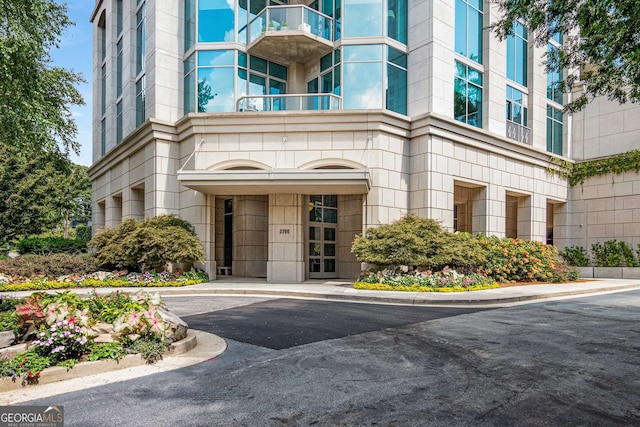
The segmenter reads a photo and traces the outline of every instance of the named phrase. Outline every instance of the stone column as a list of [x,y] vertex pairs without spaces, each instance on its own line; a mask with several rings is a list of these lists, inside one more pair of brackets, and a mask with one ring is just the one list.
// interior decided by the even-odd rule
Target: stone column
[[269,198],[269,225],[267,275],[267,282],[303,282],[305,278],[304,239],[303,195],[297,194],[271,194]]

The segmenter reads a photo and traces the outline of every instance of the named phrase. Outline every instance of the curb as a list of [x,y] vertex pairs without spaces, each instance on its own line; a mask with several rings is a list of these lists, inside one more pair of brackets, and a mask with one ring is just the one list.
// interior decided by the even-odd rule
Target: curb
[[[176,289],[162,292],[161,296],[186,296],[195,294],[200,295],[235,295],[258,296],[276,296],[296,298],[307,298],[323,300],[362,302],[388,304],[418,305],[422,306],[433,305],[489,305],[513,303],[570,296],[594,294],[604,292],[612,292],[635,289],[640,289],[640,284],[629,284],[625,285],[612,286],[566,291],[550,292],[537,294],[485,299],[470,298],[466,299],[439,299],[429,298],[432,293],[405,293],[408,297],[403,297],[367,295],[355,295],[285,290],[241,289],[230,288],[226,289],[186,289],[182,290]],[[374,292],[388,292],[386,291],[370,291]]]
[[[91,375],[95,375],[143,366],[149,366],[143,358],[138,354],[130,354],[119,360],[108,360],[90,361],[78,363],[72,368],[67,371],[67,368],[56,366],[44,369],[41,373],[41,376],[36,384],[23,384],[21,380],[4,379],[0,380],[0,393],[21,390],[37,389],[39,386],[86,377]],[[188,330],[186,338],[173,344],[171,349],[165,352],[162,359],[157,364],[161,363],[164,358],[170,358],[174,356],[186,355],[191,351],[196,348],[198,344],[197,335],[199,331]],[[215,337],[220,341],[209,357],[214,358],[226,350],[226,344],[221,338]]]

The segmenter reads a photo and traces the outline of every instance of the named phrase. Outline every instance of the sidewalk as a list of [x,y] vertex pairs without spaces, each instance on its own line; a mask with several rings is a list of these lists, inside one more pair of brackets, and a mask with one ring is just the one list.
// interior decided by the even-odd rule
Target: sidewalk
[[[449,293],[435,292],[413,292],[358,290],[353,288],[351,281],[337,280],[331,281],[313,280],[302,283],[267,283],[265,279],[238,278],[221,276],[220,280],[185,287],[147,288],[99,288],[97,292],[112,292],[116,290],[134,292],[140,289],[149,292],[158,292],[163,296],[241,295],[251,295],[332,300],[341,301],[414,305],[502,305],[544,299],[574,296],[636,289],[640,289],[640,280],[610,279],[589,279],[585,281],[556,284],[543,284],[516,286],[478,291]],[[32,291],[10,292],[5,294],[21,297],[30,295]],[[71,289],[80,295],[89,293],[93,289]]]

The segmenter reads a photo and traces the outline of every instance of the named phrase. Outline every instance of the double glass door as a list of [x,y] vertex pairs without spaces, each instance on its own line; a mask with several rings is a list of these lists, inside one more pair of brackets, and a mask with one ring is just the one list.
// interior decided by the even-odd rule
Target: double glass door
[[337,265],[337,231],[338,210],[337,195],[311,195],[309,198],[309,207],[308,244],[309,250],[308,254],[309,278],[334,278],[338,277]]

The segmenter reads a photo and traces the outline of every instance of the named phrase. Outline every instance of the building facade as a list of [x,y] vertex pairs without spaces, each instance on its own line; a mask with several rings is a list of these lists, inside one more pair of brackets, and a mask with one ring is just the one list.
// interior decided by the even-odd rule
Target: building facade
[[[489,1],[475,0],[289,0],[185,0],[166,2],[147,0],[98,0],[91,18],[94,25],[93,79],[94,95],[93,164],[89,171],[93,184],[93,229],[116,226],[125,218],[142,219],[169,212],[193,223],[207,253],[205,267],[211,278],[224,274],[297,282],[315,278],[356,278],[361,267],[349,249],[354,236],[368,227],[388,223],[410,213],[439,220],[447,229],[553,242],[559,245],[587,244],[589,194],[569,187],[565,179],[546,172],[552,157],[572,161],[609,154],[624,147],[610,144],[609,124],[595,104],[574,118],[561,113],[565,95],[556,89],[564,74],[545,70],[543,54],[562,45],[562,36],[553,37],[545,47],[534,46],[524,26],[517,25],[512,36],[501,42],[486,28],[499,17]],[[621,116],[619,130],[633,147],[638,131],[637,109],[626,113],[612,108],[611,114]],[[591,222],[615,220],[602,215]],[[595,134],[591,126],[602,123]]]

